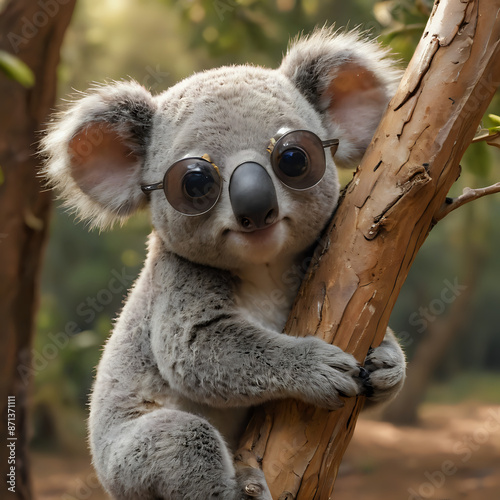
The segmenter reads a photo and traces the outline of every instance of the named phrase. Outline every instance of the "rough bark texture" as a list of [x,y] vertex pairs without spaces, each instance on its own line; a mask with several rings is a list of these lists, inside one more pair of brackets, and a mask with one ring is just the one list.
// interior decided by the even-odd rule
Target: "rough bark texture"
[[[362,362],[370,346],[377,346],[383,338],[393,306],[416,254],[435,222],[435,215],[445,202],[446,195],[460,173],[459,163],[500,81],[500,0],[443,0],[437,1],[416,52],[360,166],[350,184],[327,233],[324,248],[301,289],[285,330],[291,335],[314,334],[349,351]],[[322,500],[330,498],[341,459],[350,440],[363,400],[347,400],[343,410],[333,412],[312,408],[294,401],[275,402],[257,409],[241,442],[241,460],[253,466],[261,464],[274,499]]]
[[[0,48],[18,57],[32,69],[36,78],[35,85],[29,90],[0,72],[0,163],[5,181],[0,187],[0,308],[2,349],[0,357],[0,422],[1,428],[0,457],[1,495],[14,499],[31,499],[26,446],[29,439],[27,424],[27,413],[29,386],[21,378],[18,369],[20,365],[31,368],[30,350],[37,302],[38,281],[42,252],[47,231],[51,194],[42,191],[37,174],[38,160],[35,155],[37,135],[54,104],[56,88],[56,71],[61,43],[76,0],[56,0],[52,2],[41,2],[34,0],[9,0],[0,14]],[[7,447],[7,410],[8,396],[15,396],[15,442],[15,462],[16,492],[7,491],[8,456],[11,451]]]

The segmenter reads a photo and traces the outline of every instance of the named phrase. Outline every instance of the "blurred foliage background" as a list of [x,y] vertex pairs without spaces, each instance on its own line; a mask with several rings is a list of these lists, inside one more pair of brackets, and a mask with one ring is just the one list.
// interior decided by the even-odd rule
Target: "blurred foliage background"
[[[249,63],[274,67],[278,66],[290,38],[324,24],[368,30],[396,52],[403,66],[412,55],[432,6],[430,0],[374,2],[370,0],[275,0],[266,2],[257,0],[79,0],[64,46],[60,68],[60,98],[65,98],[98,82],[115,79],[134,78],[157,94],[195,71],[225,64]],[[150,223],[147,213],[135,216],[123,227],[107,233],[90,232],[58,206],[54,213],[43,277],[43,290],[32,369],[35,373],[33,447],[76,451],[84,447],[86,404],[100,353],[127,290],[132,284],[142,264]],[[392,315],[391,325],[398,333],[410,360],[421,341],[430,335],[439,335],[440,329],[459,314],[459,325],[433,372],[432,382],[426,389],[425,398],[443,401],[459,401],[465,398],[498,403],[500,376],[500,199],[498,195],[484,198],[462,208],[448,217],[434,229],[418,256]],[[480,144],[471,147],[463,161],[463,173],[450,195],[457,195],[466,186],[478,187],[498,181],[500,158],[499,151]],[[492,102],[491,112],[499,114],[500,103],[498,98]],[[343,172],[344,183],[350,179],[351,172]]]

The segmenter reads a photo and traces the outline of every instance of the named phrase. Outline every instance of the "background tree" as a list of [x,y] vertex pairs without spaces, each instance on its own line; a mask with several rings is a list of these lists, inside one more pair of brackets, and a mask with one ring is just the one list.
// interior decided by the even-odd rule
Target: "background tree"
[[[3,436],[6,431],[8,395],[15,397],[15,432],[11,437],[15,437],[16,477],[15,493],[10,492],[11,498],[27,499],[31,497],[26,446],[29,439],[27,420],[28,398],[31,378],[27,372],[23,378],[19,372],[20,365],[30,371],[32,337],[38,297],[40,264],[49,220],[51,194],[42,190],[37,174],[38,160],[35,155],[37,136],[54,104],[57,83],[56,72],[63,35],[69,22],[75,1],[45,3],[32,0],[11,0],[0,6],[0,46],[3,71],[0,75],[0,163],[3,178],[0,189],[0,311],[3,345],[0,367],[0,410]],[[4,483],[10,468],[7,458],[10,451],[6,446],[7,439],[3,439],[0,454],[0,474]],[[22,63],[13,58],[10,54],[15,55]]]

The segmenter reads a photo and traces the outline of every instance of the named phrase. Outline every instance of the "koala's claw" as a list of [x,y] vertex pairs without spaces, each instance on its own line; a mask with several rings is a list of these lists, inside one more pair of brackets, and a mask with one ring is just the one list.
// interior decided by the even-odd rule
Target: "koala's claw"
[[369,373],[364,367],[360,367],[359,370],[358,378],[362,380],[363,381],[368,381],[369,379]]
[[357,377],[359,379],[361,387],[361,394],[369,398],[373,397],[374,393],[374,389],[370,379],[370,372],[364,367],[360,367],[359,373]]

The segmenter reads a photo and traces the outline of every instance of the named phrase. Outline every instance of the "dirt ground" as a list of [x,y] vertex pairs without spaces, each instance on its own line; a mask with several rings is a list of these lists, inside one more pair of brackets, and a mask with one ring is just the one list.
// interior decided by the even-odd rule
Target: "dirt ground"
[[[423,407],[421,413],[422,418],[420,427],[396,427],[390,424],[374,420],[368,415],[363,415],[359,421],[351,444],[345,456],[337,481],[333,499],[338,500],[500,500],[500,406],[487,406],[468,403],[459,405],[429,405]],[[35,500],[103,500],[108,498],[99,487],[87,457],[72,458],[35,453],[32,457]]]

